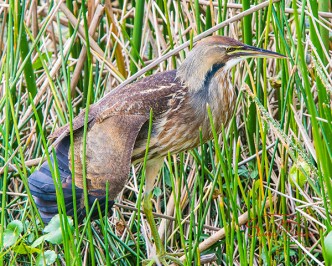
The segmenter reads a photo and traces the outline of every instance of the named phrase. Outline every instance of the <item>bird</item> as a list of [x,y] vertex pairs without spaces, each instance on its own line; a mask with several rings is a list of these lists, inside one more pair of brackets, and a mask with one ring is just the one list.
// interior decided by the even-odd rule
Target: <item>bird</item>
[[[58,141],[54,157],[42,164],[39,170],[33,172],[28,180],[30,190],[43,221],[47,223],[58,212],[56,187],[53,180],[51,166],[57,163],[67,214],[72,216],[74,211],[72,185],[74,179],[77,204],[76,209],[80,222],[87,215],[84,198],[84,183],[87,187],[90,208],[97,199],[102,207],[106,205],[106,187],[108,187],[108,206],[112,206],[117,196],[123,189],[130,173],[130,166],[144,161],[149,132],[150,134],[146,166],[145,192],[143,202],[143,210],[150,225],[159,261],[166,265],[166,259],[177,260],[166,256],[153,218],[151,200],[155,179],[163,164],[165,156],[191,150],[201,144],[200,131],[204,143],[213,139],[207,108],[209,106],[217,133],[221,132],[222,126],[226,127],[233,115],[236,99],[236,93],[231,81],[231,71],[234,66],[247,58],[260,57],[285,58],[285,56],[275,52],[247,45],[230,37],[214,35],[198,41],[177,69],[157,73],[140,79],[119,89],[112,90],[96,103],[90,106],[88,113],[86,143],[84,144],[83,130],[86,113],[82,111],[73,121],[73,155],[70,148],[70,128],[68,124],[58,129],[50,136]],[[83,148],[86,144],[86,158],[83,158]],[[152,113],[151,132],[149,129],[151,112]],[[91,217],[98,217],[98,213],[94,211]],[[86,183],[84,179],[84,171],[86,171]]]

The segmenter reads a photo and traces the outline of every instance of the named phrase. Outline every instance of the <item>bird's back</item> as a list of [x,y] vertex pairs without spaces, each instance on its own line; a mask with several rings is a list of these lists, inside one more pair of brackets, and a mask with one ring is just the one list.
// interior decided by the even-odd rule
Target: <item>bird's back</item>
[[[166,111],[168,107],[167,105],[168,101],[182,86],[181,82],[176,77],[176,70],[172,70],[156,74],[146,77],[119,89],[112,90],[99,101],[89,107],[88,121],[90,129],[96,122],[100,123],[109,116],[121,114],[122,115],[143,115],[148,116],[151,108],[153,111],[154,115],[158,115]],[[85,109],[73,120],[73,127],[74,131],[78,131],[83,128],[85,120]],[[57,129],[51,136],[53,138],[64,137],[69,134],[70,128],[69,124]]]

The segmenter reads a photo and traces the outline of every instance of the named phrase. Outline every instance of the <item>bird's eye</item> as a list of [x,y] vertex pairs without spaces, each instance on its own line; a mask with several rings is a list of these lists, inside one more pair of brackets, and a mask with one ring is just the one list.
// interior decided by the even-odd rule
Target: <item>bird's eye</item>
[[227,50],[226,51],[229,53],[234,51],[237,49],[234,47],[229,47],[225,49]]

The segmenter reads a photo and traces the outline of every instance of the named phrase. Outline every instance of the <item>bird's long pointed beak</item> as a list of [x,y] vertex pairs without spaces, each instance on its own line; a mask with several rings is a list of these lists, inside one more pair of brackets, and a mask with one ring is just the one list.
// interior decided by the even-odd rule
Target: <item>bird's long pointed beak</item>
[[259,48],[252,46],[246,45],[239,51],[239,55],[243,57],[260,57],[285,58],[283,59],[287,58],[287,57],[283,55],[272,51]]

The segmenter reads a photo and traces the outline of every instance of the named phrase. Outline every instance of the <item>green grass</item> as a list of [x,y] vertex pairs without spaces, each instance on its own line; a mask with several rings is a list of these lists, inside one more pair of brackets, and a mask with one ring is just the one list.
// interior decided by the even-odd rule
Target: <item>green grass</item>
[[[223,34],[260,47],[269,49],[286,55],[288,60],[257,59],[242,63],[233,70],[233,81],[238,96],[234,115],[230,125],[211,141],[189,152],[167,157],[158,178],[153,200],[155,215],[167,251],[183,257],[188,265],[198,265],[214,253],[209,265],[332,265],[331,229],[332,197],[332,176],[331,47],[329,18],[331,10],[325,1],[294,1],[267,2],[266,6],[217,30],[215,34]],[[107,1],[94,33],[87,38],[91,21],[86,12],[94,8],[82,5],[83,1],[66,3],[67,8],[51,1],[51,5],[35,6],[31,3],[15,1],[0,5],[0,180],[0,265],[43,265],[48,260],[56,265],[140,265],[152,251],[149,241],[149,230],[141,208],[144,166],[133,166],[126,186],[117,199],[113,214],[107,218],[101,217],[105,210],[100,210],[101,219],[78,226],[76,217],[66,218],[62,198],[58,199],[60,215],[58,222],[46,229],[41,222],[27,186],[27,177],[54,151],[48,147],[53,142],[47,138],[55,129],[69,122],[84,108],[88,108],[110,90],[121,84],[125,77],[129,77],[167,53],[171,56],[141,76],[148,75],[180,66],[189,48],[172,55],[172,50],[188,41],[191,47],[194,37],[245,10],[249,10],[256,1],[137,1],[135,8],[127,1]],[[77,85],[71,88],[75,68],[79,61],[82,65]],[[86,60],[79,59],[79,54],[84,46],[87,50]],[[54,167],[54,181],[58,182],[57,171]],[[67,15],[69,10],[76,20]],[[95,42],[101,48],[96,51]]]

